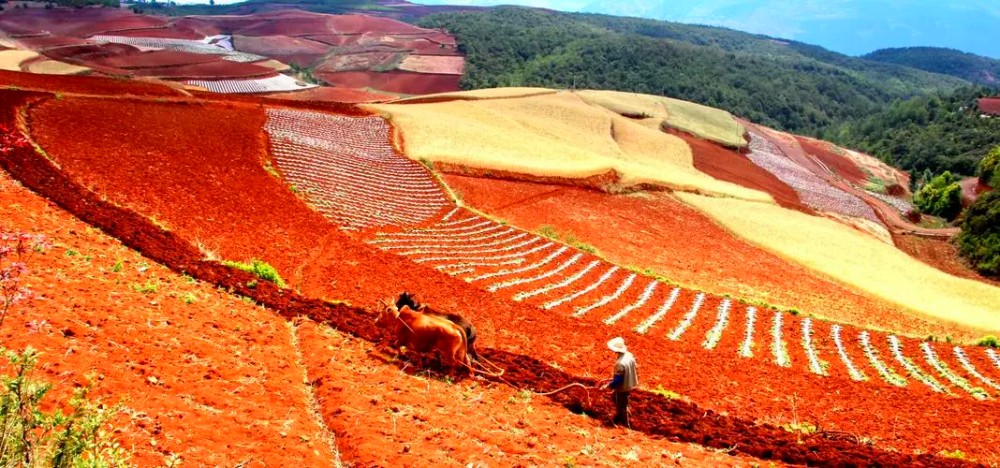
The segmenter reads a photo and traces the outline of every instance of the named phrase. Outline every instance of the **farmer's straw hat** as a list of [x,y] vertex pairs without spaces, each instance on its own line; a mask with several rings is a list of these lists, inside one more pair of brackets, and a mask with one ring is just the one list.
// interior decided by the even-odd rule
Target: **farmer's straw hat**
[[614,352],[619,353],[626,353],[628,350],[625,343],[624,339],[621,337],[617,337],[610,340],[607,344],[608,348]]

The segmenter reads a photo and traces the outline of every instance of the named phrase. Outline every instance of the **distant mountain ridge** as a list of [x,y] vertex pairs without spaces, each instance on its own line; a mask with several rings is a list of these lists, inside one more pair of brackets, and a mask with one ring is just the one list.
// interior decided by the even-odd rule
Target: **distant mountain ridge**
[[806,0],[621,0],[616,2],[596,1],[583,8],[582,12],[641,17],[679,22],[720,26],[818,45],[831,50],[855,56],[886,48],[921,46],[947,47],[992,57],[1000,57],[1000,3],[990,0],[964,0],[960,2],[941,2],[933,0],[844,0],[836,1]]
[[920,47],[883,49],[862,57],[869,60],[906,66],[923,70],[957,77],[979,84],[995,86],[1000,84],[1000,60],[990,58],[946,48]]

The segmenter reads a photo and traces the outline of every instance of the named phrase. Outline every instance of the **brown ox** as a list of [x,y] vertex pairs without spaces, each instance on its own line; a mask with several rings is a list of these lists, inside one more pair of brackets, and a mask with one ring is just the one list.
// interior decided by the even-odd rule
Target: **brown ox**
[[404,346],[418,353],[439,352],[443,365],[450,368],[465,367],[472,373],[471,363],[467,351],[467,339],[463,329],[447,319],[421,313],[404,306],[400,309],[395,306],[393,298],[382,302],[383,309],[376,321],[377,325],[393,330],[395,337],[393,346],[397,348]]

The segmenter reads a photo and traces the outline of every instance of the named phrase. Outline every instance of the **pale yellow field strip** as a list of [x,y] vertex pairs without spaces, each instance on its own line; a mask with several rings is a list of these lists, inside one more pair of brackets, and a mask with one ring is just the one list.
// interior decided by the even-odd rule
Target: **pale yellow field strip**
[[401,99],[392,103],[405,103],[414,101],[423,102],[429,100],[474,100],[497,99],[504,99],[556,94],[558,91],[545,88],[517,87],[510,87],[506,88],[495,88],[467,91],[421,95],[413,98]]
[[32,73],[56,75],[73,75],[88,72],[92,69],[89,68],[52,60],[43,60],[30,64],[28,67],[28,71]]
[[0,70],[15,71],[21,71],[20,64],[25,61],[39,56],[35,51],[21,50],[5,50],[0,52]]
[[807,215],[773,205],[730,199],[711,198],[689,194],[676,194],[679,199],[707,214],[738,236],[844,283],[936,319],[985,330],[1000,330],[1000,289],[986,284],[949,275],[916,260],[899,250],[832,220]]
[[587,102],[633,118],[641,118],[648,126],[664,124],[685,132],[732,147],[742,147],[746,145],[744,138],[746,130],[732,115],[725,111],[697,104],[664,97],[633,93],[610,91],[575,91]]
[[274,71],[282,72],[290,69],[290,66],[277,60],[270,59],[265,61],[255,62],[253,64],[273,69]]
[[373,105],[367,106],[389,116],[405,138],[407,155],[412,158],[460,165],[487,170],[500,170],[546,177],[584,178],[614,170],[620,174],[624,185],[655,184],[677,190],[771,202],[770,195],[709,177],[694,168],[690,147],[681,139],[644,126],[603,108],[589,104],[573,93],[561,93],[518,98],[475,100],[458,100],[432,103]]

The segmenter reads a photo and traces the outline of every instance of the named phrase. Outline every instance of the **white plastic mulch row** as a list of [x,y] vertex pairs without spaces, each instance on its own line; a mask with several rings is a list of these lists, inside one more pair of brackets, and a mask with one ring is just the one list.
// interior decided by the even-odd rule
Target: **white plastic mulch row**
[[[267,130],[270,137],[276,164],[288,183],[295,186],[305,199],[346,230],[359,230],[382,226],[408,226],[417,225],[438,215],[450,207],[454,216],[454,207],[430,174],[420,165],[396,153],[391,144],[388,124],[380,116],[350,117],[310,111],[268,108]],[[445,245],[411,242],[408,249],[405,243],[397,244],[408,253],[434,253],[445,250]],[[481,242],[469,245],[484,250],[489,246],[500,246],[503,242]],[[472,233],[468,225],[458,228]],[[432,233],[421,233],[425,240]]]
[[145,50],[170,50],[209,55],[217,55],[224,60],[247,63],[267,60],[268,57],[237,51],[233,48],[231,36],[210,36],[200,40],[168,38],[135,37],[108,35],[96,35],[89,38],[93,41],[100,44],[108,43],[127,44]]
[[203,88],[213,93],[238,94],[247,94],[294,91],[312,88],[317,85],[308,84],[286,75],[279,74],[275,76],[262,78],[217,80],[188,80],[183,83]]

